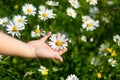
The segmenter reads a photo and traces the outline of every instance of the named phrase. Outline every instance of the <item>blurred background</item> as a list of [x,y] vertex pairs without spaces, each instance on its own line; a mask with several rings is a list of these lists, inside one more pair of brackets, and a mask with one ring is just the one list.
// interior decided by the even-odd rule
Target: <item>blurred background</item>
[[[120,4],[119,0],[97,0],[97,4],[93,5],[90,4],[89,0],[78,0],[79,6],[77,9],[68,2],[73,0],[51,0],[60,3],[56,6],[51,6],[45,3],[49,0],[0,0],[0,19],[2,19],[6,17],[10,20],[12,20],[15,15],[25,15],[27,18],[27,23],[24,30],[19,33],[21,33],[21,37],[19,38],[15,36],[15,38],[19,39],[25,42],[27,42],[33,40],[38,39],[41,37],[33,38],[31,36],[31,31],[35,29],[36,25],[40,25],[40,28],[44,29],[46,32],[51,31],[52,33],[56,33],[60,32],[66,34],[68,37],[68,51],[64,54],[62,56],[64,60],[65,61],[61,63],[59,62],[54,60],[38,59],[32,59],[16,57],[9,56],[5,56],[1,55],[0,58],[0,80],[66,80],[67,76],[71,74],[75,74],[79,79],[80,80],[119,80],[120,76],[120,63],[119,65],[120,59],[120,49],[119,42],[115,42],[113,36],[118,35],[120,35]],[[44,5],[47,9],[52,9],[53,11],[56,15],[54,19],[49,19],[44,21],[39,19],[38,16],[39,15],[37,11],[39,10],[39,5]],[[95,20],[99,21],[99,27],[97,27],[93,30],[92,31],[84,29],[83,26],[82,16],[88,16]],[[28,4],[28,3],[33,5],[37,10],[35,15],[33,16],[29,16],[24,14],[22,10],[23,5]],[[76,13],[77,14],[75,18],[72,18],[72,17],[68,15],[66,11],[69,7],[74,9]],[[48,74],[44,75],[39,70],[41,65],[45,67],[48,71]],[[4,27],[1,23],[0,27],[0,31],[7,33],[5,26]],[[112,60],[113,58],[113,61],[109,61]]]

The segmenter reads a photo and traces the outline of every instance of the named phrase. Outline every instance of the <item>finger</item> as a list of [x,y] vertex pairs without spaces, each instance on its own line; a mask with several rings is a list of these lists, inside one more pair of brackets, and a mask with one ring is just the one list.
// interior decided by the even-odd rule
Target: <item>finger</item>
[[47,39],[51,34],[51,32],[49,32],[40,39],[43,41],[47,40]]
[[63,58],[59,55],[58,55],[54,58],[57,60],[61,62],[63,62]]
[[64,50],[60,50],[58,51],[59,55],[61,55],[67,51],[67,48],[62,49]]

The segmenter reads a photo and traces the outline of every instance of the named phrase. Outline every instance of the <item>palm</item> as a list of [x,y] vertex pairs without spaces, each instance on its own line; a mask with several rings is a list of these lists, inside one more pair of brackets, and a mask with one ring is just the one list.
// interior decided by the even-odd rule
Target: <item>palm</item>
[[37,56],[43,58],[56,59],[60,61],[62,61],[62,57],[60,55],[64,53],[66,50],[66,49],[60,51],[56,51],[50,48],[51,47],[46,44],[48,43],[45,43],[45,40],[52,34],[50,33],[49,33],[43,37],[39,40],[35,40],[28,43],[35,48],[36,54]]

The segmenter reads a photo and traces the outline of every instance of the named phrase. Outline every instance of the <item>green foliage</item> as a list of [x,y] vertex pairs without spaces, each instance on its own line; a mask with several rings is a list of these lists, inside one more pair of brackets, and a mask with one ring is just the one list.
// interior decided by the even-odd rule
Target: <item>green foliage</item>
[[[32,30],[34,30],[36,25],[39,24],[41,28],[43,28],[46,32],[49,31],[54,32],[52,33],[62,32],[66,33],[71,41],[68,47],[68,51],[63,55],[62,56],[65,62],[61,63],[54,60],[36,59],[29,59],[16,57],[4,56],[0,62],[0,80],[65,80],[69,74],[74,74],[81,80],[119,80],[120,78],[120,63],[119,65],[120,59],[120,52],[120,48],[113,40],[113,36],[117,35],[116,34],[120,35],[120,7],[119,9],[120,2],[117,0],[111,0],[115,4],[111,5],[108,5],[107,2],[109,0],[98,0],[98,4],[96,4],[96,7],[98,7],[99,11],[95,16],[92,16],[93,19],[98,20],[99,20],[99,27],[92,31],[88,31],[84,29],[82,29],[82,16],[84,15],[88,15],[89,17],[89,7],[95,7],[90,5],[84,0],[79,0],[81,6],[77,9],[75,9],[78,16],[74,19],[71,17],[67,15],[66,10],[68,7],[73,7],[69,4],[68,0],[54,0],[59,2],[59,6],[53,7],[51,7],[45,4],[46,0],[0,0],[0,7],[1,5],[0,12],[0,18],[7,17],[11,19],[16,15],[19,14],[23,14],[22,9],[21,9],[24,4],[28,3],[32,4],[37,8],[41,5],[45,5],[48,9],[53,9],[53,12],[57,14],[57,16],[53,19],[43,21],[37,18],[39,16],[38,15],[27,17],[28,23],[26,26],[26,29],[21,32],[21,36],[20,40],[27,42],[34,39],[30,36]],[[114,57],[110,55],[110,53],[109,52],[107,56],[102,56],[102,58],[99,54],[99,50],[100,46],[103,43],[109,43],[109,48],[111,48],[116,52],[117,56]],[[41,67],[39,66],[42,65],[46,67],[49,71],[48,70],[48,75],[43,75],[37,70]],[[108,58],[113,58],[118,61],[117,62],[117,66],[113,67],[108,63]],[[98,58],[100,62],[99,62],[97,66],[92,65],[91,62],[92,58],[94,58],[94,57]],[[82,41],[81,38],[84,34],[87,38],[87,42]],[[109,21],[109,23],[107,23],[101,19],[103,18],[101,17],[107,17]],[[100,71],[102,77],[98,79],[97,75]],[[0,28],[1,31],[5,31],[3,27],[1,25]],[[17,9],[13,9],[15,5],[19,5]],[[90,38],[94,38],[93,42],[90,42]]]

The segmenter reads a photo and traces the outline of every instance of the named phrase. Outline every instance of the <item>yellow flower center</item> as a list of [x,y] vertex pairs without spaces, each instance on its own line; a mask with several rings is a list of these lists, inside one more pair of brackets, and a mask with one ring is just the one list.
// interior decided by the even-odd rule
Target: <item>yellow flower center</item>
[[31,9],[28,8],[27,11],[28,13],[32,12]]
[[69,14],[72,15],[72,12],[70,10]]
[[74,1],[71,3],[74,5],[76,5],[76,2]]
[[112,65],[116,63],[113,61],[110,62],[111,66]]
[[61,46],[62,44],[62,43],[59,39],[56,43],[57,46]]
[[45,18],[48,16],[46,15],[48,14],[44,13],[41,15]]
[[54,6],[54,3],[50,3],[50,6]]
[[7,22],[5,21],[3,21],[3,24],[7,24]]
[[18,30],[16,26],[14,26],[12,30],[13,32],[17,32]]
[[88,22],[87,27],[91,27],[91,24],[89,23]]
[[36,29],[35,32],[36,34],[40,34],[41,31],[38,29]]
[[93,0],[89,0],[90,3],[94,1]]
[[18,19],[19,24],[20,23],[24,21],[22,19]]
[[48,69],[44,70],[40,73],[42,73],[42,75],[47,75],[48,73]]

